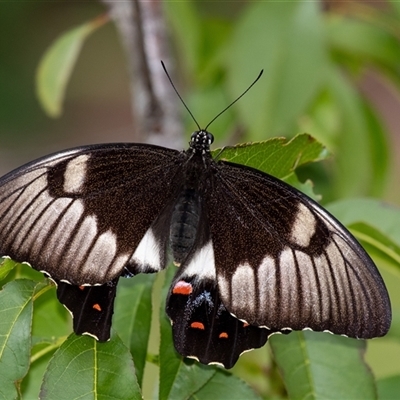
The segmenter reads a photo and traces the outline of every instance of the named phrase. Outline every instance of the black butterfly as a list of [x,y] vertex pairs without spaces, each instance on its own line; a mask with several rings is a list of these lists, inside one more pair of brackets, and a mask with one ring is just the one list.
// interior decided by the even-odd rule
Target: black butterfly
[[264,345],[271,334],[307,328],[360,338],[370,338],[387,334],[391,319],[390,301],[382,279],[372,260],[348,231],[331,215],[311,199],[278,179],[252,168],[212,158],[210,152],[213,135],[204,129],[192,133],[189,149],[184,152],[146,144],[112,144],[88,146],[62,152],[37,160],[10,173],[0,180],[0,254],[28,264],[52,277],[58,284],[57,297],[73,314],[74,332],[81,334],[89,334],[102,341],[109,339],[113,306],[118,279],[142,273],[158,272],[167,266],[169,250],[176,265],[180,266],[169,291],[166,310],[172,321],[175,347],[184,356],[194,357],[203,363],[219,363],[230,369],[244,351]]

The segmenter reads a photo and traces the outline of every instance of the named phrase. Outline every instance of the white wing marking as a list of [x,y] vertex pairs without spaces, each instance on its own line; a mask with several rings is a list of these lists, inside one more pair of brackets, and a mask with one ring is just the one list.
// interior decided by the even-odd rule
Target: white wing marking
[[161,254],[162,250],[159,243],[156,239],[151,227],[145,234],[135,251],[130,260],[135,263],[139,268],[143,268],[141,272],[145,272],[151,270],[156,272],[161,270],[162,267],[161,262]]
[[183,278],[190,277],[194,276],[200,279],[208,278],[215,281],[216,277],[215,262],[214,253],[211,239],[207,244],[197,251],[186,266],[184,267],[184,271],[182,275]]
[[316,229],[316,221],[315,217],[311,211],[304,204],[300,203],[298,205],[298,210],[293,224],[290,238],[292,242],[300,246],[305,247],[309,246],[311,239],[315,233]]
[[79,193],[81,190],[85,180],[87,169],[87,165],[90,155],[84,154],[73,158],[69,161],[66,167],[64,174],[64,184],[63,188],[66,193]]
[[243,312],[247,312],[253,314],[255,310],[256,303],[254,300],[256,295],[255,278],[253,269],[248,263],[243,265],[239,265],[233,275],[231,284],[232,286],[232,304],[234,310],[239,310]]
[[268,316],[269,310],[274,310],[278,305],[278,297],[276,277],[276,266],[275,261],[271,256],[266,256],[262,261],[257,271],[257,275],[259,295],[259,307],[258,313],[263,316]]

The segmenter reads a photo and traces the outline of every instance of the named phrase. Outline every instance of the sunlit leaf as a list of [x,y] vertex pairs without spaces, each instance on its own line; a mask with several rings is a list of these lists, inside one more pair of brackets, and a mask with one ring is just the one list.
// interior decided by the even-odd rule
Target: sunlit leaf
[[115,302],[113,326],[120,336],[125,345],[129,348],[135,362],[136,372],[139,385],[141,385],[145,366],[150,330],[152,315],[152,308],[151,304],[152,296],[152,287],[156,276],[153,274],[141,274],[131,279],[120,279],[118,286],[118,295]]
[[248,143],[241,144],[233,147],[227,147],[222,150],[213,150],[214,157],[219,154],[218,158],[224,159],[255,168],[279,178],[284,179],[293,173],[296,168],[307,163],[319,161],[325,158],[328,154],[324,146],[309,135],[305,134],[301,134],[290,140],[283,138],[273,138],[262,142]]
[[261,397],[254,392],[247,384],[237,377],[228,372],[218,368],[211,379],[199,390],[188,399],[197,400],[221,399],[240,400],[261,400]]
[[33,307],[33,297],[36,287],[43,285],[33,281],[20,279],[13,281],[5,285],[0,292],[0,393],[0,397],[4,399],[12,399],[17,398],[17,391],[18,383],[25,375],[28,371],[31,346],[31,331]]
[[99,343],[93,337],[71,335],[54,355],[50,362],[44,377],[39,399],[46,400],[58,399],[62,400],[103,398],[124,399],[142,399],[141,392],[136,378],[134,365],[129,352],[120,339],[115,334],[110,341],[105,343]]
[[324,399],[328,398],[347,399],[376,399],[376,391],[373,376],[363,358],[365,350],[365,341],[347,338],[326,333],[304,331],[302,332],[293,332],[288,335],[275,335],[270,338],[270,344],[276,361],[281,371],[284,382],[290,398],[297,399]]
[[283,138],[274,138],[261,142],[240,144],[236,146],[219,149],[213,151],[213,156],[236,163],[241,164],[255,168],[281,179],[301,190],[312,198],[319,199],[314,193],[311,182],[301,183],[298,179],[294,172],[296,168],[305,164],[322,160],[328,156],[328,152],[324,146],[309,135],[305,134],[301,134],[290,140]]
[[0,258],[0,280],[4,279],[8,274],[11,270],[13,270],[18,263],[8,258]]

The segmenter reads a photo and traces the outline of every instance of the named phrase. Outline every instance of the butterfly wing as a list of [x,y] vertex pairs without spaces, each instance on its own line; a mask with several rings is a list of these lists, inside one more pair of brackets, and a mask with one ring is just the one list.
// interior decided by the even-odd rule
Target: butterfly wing
[[209,195],[207,201],[219,292],[222,302],[229,312],[252,325],[267,327],[274,330],[288,329],[299,330],[308,328],[319,331],[325,330],[358,338],[369,338],[384,335],[389,329],[391,317],[390,301],[380,274],[371,259],[349,232],[333,217],[315,202],[280,180],[254,169],[227,162],[219,161],[217,165],[213,191]]
[[117,289],[118,277],[112,281],[100,286],[77,286],[68,284],[64,282],[56,281],[57,285],[57,295],[58,299],[70,312],[73,318],[73,329],[76,334],[88,334],[101,341],[107,341],[110,337],[110,332],[115,298]]
[[104,284],[120,276],[144,272],[155,272],[165,267],[167,238],[163,238],[152,226],[170,198],[174,197],[177,183],[175,178],[181,162],[182,153],[157,146],[129,144],[110,144],[89,146],[56,154],[23,166],[0,179],[0,255],[6,255],[20,262],[28,262],[35,268],[47,273],[56,280],[64,280],[76,285],[91,284]]
[[267,329],[255,327],[236,319],[226,310],[219,297],[216,282],[210,279],[204,279],[200,280],[196,277],[180,279],[179,272],[171,287],[171,291],[167,301],[167,313],[172,322],[174,344],[177,351],[183,356],[194,358],[204,364],[221,364],[226,368],[232,368],[242,353],[247,350],[262,347],[273,332]]

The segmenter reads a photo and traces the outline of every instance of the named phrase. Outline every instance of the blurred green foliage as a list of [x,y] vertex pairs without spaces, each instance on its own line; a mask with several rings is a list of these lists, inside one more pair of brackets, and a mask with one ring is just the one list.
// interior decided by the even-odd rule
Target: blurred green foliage
[[[244,355],[231,374],[183,360],[174,353],[168,323],[161,309],[161,356],[147,354],[148,361],[159,366],[159,382],[146,373],[143,350],[136,365],[138,379],[128,376],[137,396],[143,379],[145,397],[153,397],[152,386],[158,385],[160,398],[218,398],[282,398],[327,397],[321,389],[329,380],[331,398],[346,398],[346,393],[333,389],[351,387],[352,380],[363,383],[362,398],[400,398],[400,303],[399,288],[400,210],[382,203],[386,199],[400,201],[397,171],[393,169],[393,159],[397,157],[391,136],[375,104],[364,94],[362,87],[371,72],[380,77],[398,95],[400,80],[400,7],[397,1],[388,1],[379,7],[363,2],[207,2],[164,2],[173,50],[178,64],[177,85],[196,118],[203,126],[245,89],[263,68],[264,76],[248,94],[211,125],[218,146],[262,140],[278,136],[292,137],[305,131],[327,147],[332,156],[329,160],[299,168],[296,172],[301,178],[313,180],[316,194],[322,194],[324,203],[335,200],[328,208],[356,234],[376,261],[388,285],[393,305],[393,327],[386,338],[368,342],[366,358],[377,380],[373,378],[364,362],[364,343],[318,334],[300,333],[272,339],[275,360],[265,348]],[[128,141],[131,128],[129,85],[124,58],[114,25],[94,22],[107,10],[98,2],[70,3],[13,2],[0,4],[0,24],[3,38],[0,49],[0,173],[32,158],[71,146],[106,141]],[[120,354],[118,361],[99,353],[91,339],[69,336],[47,367],[50,358],[70,330],[70,323],[51,290],[42,295],[34,285],[20,280],[19,298],[10,282],[0,294],[8,298],[10,293],[16,296],[14,305],[23,317],[18,323],[30,328],[33,298],[34,302],[31,366],[28,374],[30,347],[18,349],[19,368],[13,368],[9,353],[0,352],[0,371],[11,368],[2,387],[6,398],[17,398],[20,389],[24,398],[37,398],[45,370],[47,385],[60,377],[52,367],[66,361],[61,358],[67,348],[85,346],[101,364],[100,373],[104,373],[106,365],[117,370],[120,364],[132,371],[132,361],[121,349],[126,345],[133,353],[148,348],[151,299],[142,289],[153,286],[152,277],[143,277],[141,281],[124,284],[119,298],[126,298],[135,285],[137,296],[129,301],[117,300],[118,317],[113,325],[124,343],[117,338],[109,351]],[[17,278],[36,278],[28,268],[5,261],[0,273],[5,282]],[[60,43],[67,49],[76,48],[72,56],[62,51],[55,60],[64,59],[63,65],[47,63],[48,74],[35,81],[39,65],[44,65],[47,56],[60,50]],[[35,96],[45,89],[61,117],[55,120],[48,117]],[[86,381],[100,396],[107,379],[98,383],[91,360],[82,361],[79,368],[87,368],[92,380]],[[74,393],[74,369],[68,367],[62,388],[71,399]],[[131,330],[125,328],[128,319],[130,326],[142,326],[144,334],[133,338]],[[188,135],[193,129],[193,121],[184,113]],[[333,370],[318,368],[321,358],[327,365],[331,359]],[[339,368],[335,356],[350,356]],[[293,353],[283,354],[290,336]],[[286,378],[296,366],[300,368],[297,376]],[[270,171],[277,168],[273,159],[266,168]],[[50,74],[55,84],[44,87]],[[113,381],[123,396],[124,387]],[[41,398],[51,398],[42,388]],[[299,346],[309,350],[298,355]],[[317,153],[308,161],[320,159]],[[358,393],[347,392],[353,399]]]

